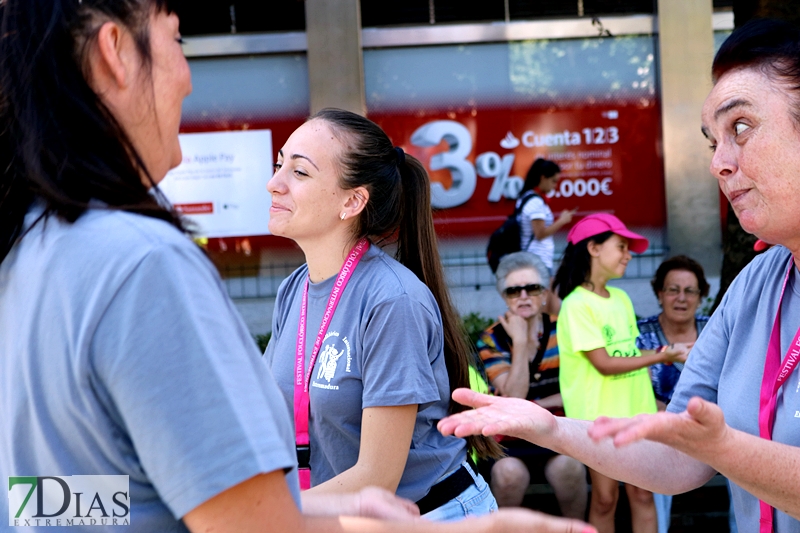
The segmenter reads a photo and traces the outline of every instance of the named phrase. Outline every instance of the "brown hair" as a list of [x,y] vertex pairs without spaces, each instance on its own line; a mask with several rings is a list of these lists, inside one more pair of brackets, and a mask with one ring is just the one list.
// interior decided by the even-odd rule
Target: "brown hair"
[[44,206],[43,218],[53,215],[72,223],[85,212],[93,200],[102,202],[105,206],[163,220],[179,229],[184,229],[179,215],[160,200],[158,188],[151,194],[143,181],[143,176],[153,186],[153,180],[129,137],[87,82],[86,61],[89,45],[95,39],[103,20],[113,20],[129,29],[133,35],[139,52],[146,65],[150,63],[149,17],[153,10],[170,12],[167,0],[7,0],[0,2],[0,263],[22,235],[24,218],[34,201],[39,200]]

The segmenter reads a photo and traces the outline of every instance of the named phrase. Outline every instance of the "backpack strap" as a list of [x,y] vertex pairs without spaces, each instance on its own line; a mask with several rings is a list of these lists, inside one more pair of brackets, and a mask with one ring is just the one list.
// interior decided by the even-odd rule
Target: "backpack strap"
[[[527,191],[525,196],[523,196],[518,208],[515,208],[514,217],[519,216],[527,202],[533,198],[537,197],[541,198],[541,196],[537,193],[531,189],[532,190]],[[535,236],[532,231],[531,237],[524,247],[521,248],[522,251],[526,251],[531,242],[534,240]]]
[[528,190],[522,198],[519,207],[515,207],[515,211],[514,214],[519,214],[522,210],[528,201],[535,197],[542,198],[539,194],[532,190]]

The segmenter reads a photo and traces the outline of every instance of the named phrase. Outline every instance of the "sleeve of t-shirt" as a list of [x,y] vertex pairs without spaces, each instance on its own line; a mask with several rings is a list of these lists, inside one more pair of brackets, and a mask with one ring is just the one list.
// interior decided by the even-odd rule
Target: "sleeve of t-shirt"
[[562,310],[559,316],[558,320],[562,327],[560,332],[563,337],[565,330],[569,332],[573,350],[578,351],[587,352],[599,348],[605,347],[605,341],[602,335],[602,325],[596,320],[595,315],[589,306],[580,301],[578,302],[570,302],[565,309],[562,305]]
[[699,396],[706,400],[716,403],[719,381],[729,342],[729,336],[725,326],[727,309],[730,304],[730,295],[737,289],[735,280],[721,301],[720,305],[701,332],[691,351],[680,377],[667,410],[678,413],[684,411],[689,400],[695,396]]
[[543,199],[537,196],[527,201],[522,210],[524,216],[532,220],[544,220],[547,215],[547,207]]
[[293,280],[300,274],[297,270],[281,282],[276,295],[271,324],[271,334],[270,341],[267,345],[264,355],[265,362],[269,368],[272,368],[276,342],[273,340],[280,337],[286,315],[285,307],[289,306],[291,299],[286,296],[293,284]]
[[119,438],[129,438],[144,481],[151,483],[177,519],[219,493],[258,474],[294,468],[296,462],[286,408],[267,366],[207,259],[191,246],[163,245],[148,253],[118,290],[98,325],[91,346],[93,380],[113,422],[124,428]]
[[[440,397],[437,382],[443,376],[434,376],[433,362],[437,358],[444,357],[442,351],[442,329],[440,321],[422,304],[413,300],[409,295],[403,294],[375,306],[370,313],[363,335],[362,353],[363,407],[390,406],[421,404],[438,401]],[[444,372],[444,381],[448,380],[445,366],[441,363],[440,367]]]

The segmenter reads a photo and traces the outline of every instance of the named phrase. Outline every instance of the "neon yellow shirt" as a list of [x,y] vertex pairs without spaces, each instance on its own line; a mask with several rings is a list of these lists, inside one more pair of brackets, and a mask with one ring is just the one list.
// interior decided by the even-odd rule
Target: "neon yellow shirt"
[[641,353],[634,343],[639,333],[632,304],[626,293],[620,289],[606,286],[611,296],[606,299],[579,286],[563,300],[559,316],[560,386],[566,416],[586,420],[592,420],[601,415],[616,417],[628,417],[643,413],[656,413],[656,407],[654,395],[647,368],[642,368],[631,372],[608,376],[602,375],[584,353],[604,346],[611,357],[640,357]]

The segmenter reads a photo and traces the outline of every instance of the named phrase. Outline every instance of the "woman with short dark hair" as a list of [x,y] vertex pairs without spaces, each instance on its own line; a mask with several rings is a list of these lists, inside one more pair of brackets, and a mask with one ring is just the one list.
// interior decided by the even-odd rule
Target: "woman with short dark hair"
[[459,389],[453,397],[481,409],[463,412],[439,424],[444,433],[512,434],[572,456],[614,478],[670,495],[703,486],[718,471],[731,481],[736,519],[739,530],[783,533],[800,531],[800,428],[797,417],[800,407],[796,370],[800,349],[800,217],[800,176],[800,28],[785,22],[756,19],[735,30],[717,52],[712,68],[714,86],[703,106],[702,130],[713,151],[710,169],[745,229],[773,247],[753,260],[735,279],[694,346],[666,412],[625,419],[600,418],[593,424],[555,417],[525,401],[481,396]]
[[[680,342],[693,344],[709,320],[709,316],[697,315],[700,305],[709,292],[709,285],[704,275],[704,270],[700,264],[685,255],[678,255],[665,260],[658,267],[651,283],[654,293],[662,310],[659,314],[638,320],[639,336],[635,342],[640,349],[656,349],[660,346],[668,345]],[[659,410],[664,411],[672,396],[684,365],[681,361],[671,364],[658,363],[650,367],[650,375]],[[658,516],[659,533],[665,533],[669,530],[672,496],[655,493],[654,497]]]

